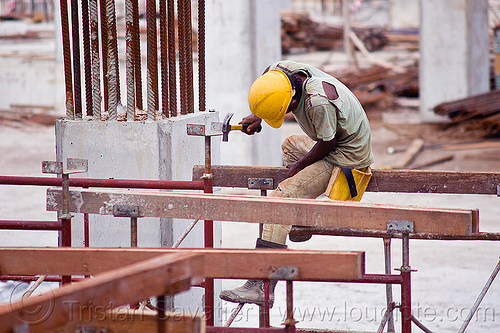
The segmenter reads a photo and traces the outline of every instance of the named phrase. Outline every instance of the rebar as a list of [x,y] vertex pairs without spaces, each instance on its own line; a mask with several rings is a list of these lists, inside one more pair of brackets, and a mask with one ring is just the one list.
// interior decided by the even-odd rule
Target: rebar
[[461,327],[459,331],[459,333],[463,333],[472,319],[476,311],[478,310],[479,306],[490,287],[500,270],[500,260],[499,260],[493,271],[482,290],[480,294],[476,300],[469,313]]
[[104,105],[104,111],[109,111],[108,89],[109,91],[108,82],[108,49],[108,40],[107,15],[107,9],[106,0],[99,0],[100,2],[99,9],[100,7],[100,30],[101,34],[102,64],[103,91]]
[[167,26],[168,22],[167,13],[167,5],[165,0],[159,2],[160,8],[160,48],[161,80],[161,93],[162,97],[161,101],[161,107],[162,113],[164,117],[169,117],[168,106],[169,105],[168,98],[168,84],[169,80],[168,75],[168,55]]
[[245,304],[246,303],[239,303],[235,309],[232,312],[230,316],[224,325],[224,327],[229,327],[232,323],[241,310]]
[[92,62],[91,66],[92,70],[92,108],[87,110],[87,115],[93,117],[93,120],[100,120],[101,116],[101,98],[100,75],[100,68],[99,45],[99,23],[98,0],[90,0],[91,35],[91,48]]
[[91,66],[92,62],[91,58],[90,31],[90,24],[89,19],[90,15],[89,10],[89,0],[81,0],[82,14],[82,32],[83,46],[84,68],[85,90],[86,108],[86,115],[92,115],[92,105],[93,101],[92,96],[92,68]]
[[156,23],[156,0],[147,0],[146,6],[147,28],[147,111],[148,119],[156,121],[157,100],[158,90],[158,79],[157,56],[157,46]]
[[193,221],[185,230],[184,232],[179,238],[173,245],[172,248],[178,248],[182,242],[187,236],[195,226],[199,220],[198,218],[197,220]]
[[74,101],[74,119],[81,119],[82,117],[81,79],[80,56],[80,40],[79,36],[80,32],[79,25],[79,19],[78,0],[71,0],[71,13],[72,25],[71,32],[72,30],[73,53],[73,61]]
[[199,0],[198,3],[198,50],[198,72],[199,106],[199,111],[206,111],[206,79],[205,46],[205,0]]
[[184,4],[185,0],[178,0],[177,5],[177,27],[178,33],[179,73],[179,86],[181,115],[187,114],[187,102],[186,79],[186,61],[187,57],[185,43],[186,45],[185,18],[185,8]]
[[168,76],[169,98],[169,112],[170,116],[175,117],[177,116],[177,88],[176,90],[177,83],[176,79],[177,75],[176,64],[176,54],[175,31],[175,11],[174,0],[167,0],[168,30]]
[[117,107],[119,104],[120,98],[118,60],[117,38],[116,25],[115,2],[114,0],[106,0],[106,14],[108,34],[108,69],[107,73],[108,77],[108,104],[109,120],[117,120]]
[[68,5],[66,0],[60,0],[61,21],[62,31],[63,55],[64,71],[65,75],[66,105],[66,115],[69,119],[74,120],[73,88],[72,81],[71,56],[70,42],[69,29]]
[[[385,274],[391,274],[391,266],[392,261],[391,254],[391,238],[383,238],[384,247],[385,269]],[[386,284],[386,300],[388,308],[393,303],[393,299],[392,286],[391,284]],[[387,332],[393,332],[395,331],[393,315],[391,311],[388,315]]]
[[134,70],[134,45],[132,37],[134,32],[133,29],[133,4],[134,0],[126,0],[125,4],[126,36],[126,76],[127,98],[127,104],[126,119],[134,121],[135,117],[135,93]]
[[193,65],[192,42],[192,24],[191,1],[189,0],[184,1],[185,10],[184,14],[185,16],[184,22],[185,26],[185,54],[186,58],[185,62],[186,68],[186,92],[187,94],[186,99],[187,113],[194,113],[194,101],[193,78]]
[[132,27],[133,31],[132,37],[134,53],[133,52],[134,60],[134,67],[135,89],[136,97],[135,99],[137,108],[140,110],[143,110],[142,84],[142,72],[141,65],[142,59],[141,55],[140,34],[138,1],[132,1],[133,17],[133,23]]

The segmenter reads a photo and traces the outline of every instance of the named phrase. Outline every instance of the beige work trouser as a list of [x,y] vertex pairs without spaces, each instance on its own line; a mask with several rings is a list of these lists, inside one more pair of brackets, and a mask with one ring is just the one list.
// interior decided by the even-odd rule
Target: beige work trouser
[[[334,165],[323,158],[303,169],[293,176],[282,181],[277,188],[270,193],[269,196],[276,197],[309,198],[314,199],[324,193],[329,182],[333,169]],[[283,158],[285,165],[289,164],[301,159],[314,145],[316,142],[305,135],[294,135],[285,139],[282,145]],[[268,241],[284,245],[286,242],[286,238],[291,229],[291,225],[264,224],[263,227],[262,239]]]

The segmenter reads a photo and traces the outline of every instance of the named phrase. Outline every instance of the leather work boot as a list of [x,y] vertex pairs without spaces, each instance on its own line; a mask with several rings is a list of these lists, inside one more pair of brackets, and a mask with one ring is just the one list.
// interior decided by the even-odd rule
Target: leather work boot
[[[264,306],[265,301],[264,284],[262,280],[248,280],[244,285],[230,290],[222,290],[219,296],[222,300],[235,303],[252,303],[260,306]],[[267,241],[257,238],[256,248],[287,249],[286,245],[283,245]],[[269,286],[269,303],[271,309],[274,302],[274,291],[278,280],[271,280]]]
[[[247,280],[245,284],[241,286],[231,290],[225,290],[221,291],[219,297],[223,300],[230,302],[237,303],[251,303],[256,304],[260,306],[264,306],[265,301],[264,284],[262,280]],[[271,309],[274,302],[274,291],[277,281],[270,281],[269,292],[269,305]]]

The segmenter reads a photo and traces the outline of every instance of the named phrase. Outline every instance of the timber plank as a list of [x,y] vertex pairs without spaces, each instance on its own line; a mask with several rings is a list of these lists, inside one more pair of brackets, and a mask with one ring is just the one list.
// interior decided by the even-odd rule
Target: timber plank
[[[69,212],[108,215],[113,215],[113,205],[123,205],[138,206],[140,215],[146,217],[166,217],[241,222],[344,228],[386,230],[386,221],[397,220],[411,221],[415,223],[415,232],[455,235],[467,235],[476,231],[477,223],[474,223],[473,211],[464,209],[428,208],[409,206],[364,203],[345,201],[324,201],[308,199],[244,196],[233,196],[213,194],[195,194],[147,191],[101,190],[97,191],[85,189],[70,191]],[[58,189],[47,189],[47,211],[61,211],[62,190]]]
[[[82,309],[101,307],[106,308],[135,303],[153,296],[167,294],[173,294],[190,288],[191,284],[201,282],[202,272],[202,256],[191,253],[170,253],[159,256],[128,266],[104,273],[97,277],[59,288],[36,297],[29,298],[0,308],[0,332],[11,332],[13,328],[25,322],[38,324],[30,326],[30,332],[45,332],[65,324],[74,319],[78,319]],[[30,311],[30,309],[40,309],[40,311]]]
[[40,274],[53,275],[94,275],[169,253],[187,253],[203,256],[203,276],[207,278],[258,279],[269,279],[277,266],[289,266],[298,267],[299,273],[295,280],[312,281],[319,281],[357,279],[361,278],[365,272],[364,253],[355,251],[335,251],[249,250],[206,249],[145,249],[141,248],[129,249],[87,248],[0,248],[0,268],[1,274],[9,274],[36,275]]
[[[94,332],[121,333],[133,333],[158,332],[159,324],[156,311],[125,308],[109,311],[103,309],[98,308],[92,312],[85,309],[82,314],[82,318],[69,322],[65,325],[48,333],[71,333],[78,332],[82,326]],[[172,312],[166,312],[166,319],[161,323],[164,327],[163,332],[190,333],[202,333],[206,332],[205,321],[203,315],[193,315],[184,313]]]
[[[375,192],[431,193],[464,194],[482,194],[497,195],[497,187],[500,183],[500,173],[490,172],[466,172],[444,171],[414,170],[385,170],[375,169],[370,183],[366,191]],[[284,167],[255,167],[224,165],[212,165],[213,179],[213,185],[217,187],[229,187],[248,188],[248,178],[273,178],[274,188],[284,179],[288,169]],[[204,166],[196,165],[193,169],[193,180],[199,180],[204,171]]]

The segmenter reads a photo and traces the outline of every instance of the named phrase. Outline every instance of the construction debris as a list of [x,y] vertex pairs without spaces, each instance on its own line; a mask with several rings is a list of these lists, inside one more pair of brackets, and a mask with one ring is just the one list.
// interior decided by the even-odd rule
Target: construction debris
[[365,108],[373,106],[377,106],[378,102],[384,102],[384,107],[392,105],[397,97],[418,97],[419,88],[418,75],[418,65],[414,62],[412,65],[403,67],[403,71],[396,73],[390,69],[379,66],[375,66],[364,69],[354,69],[350,71],[342,73],[329,73],[337,78],[351,89]]
[[[298,51],[302,51],[343,50],[343,26],[333,26],[313,21],[307,13],[293,12],[282,12],[281,18],[282,53],[286,54]],[[369,52],[379,50],[389,43],[388,39],[385,35],[385,29],[377,27],[371,27],[365,28],[353,27],[353,31],[363,43]]]
[[475,132],[478,137],[496,137],[500,136],[500,90],[494,90],[489,92],[453,101],[442,103],[438,105],[433,109],[436,114],[450,117],[451,121],[447,126],[450,129],[470,132]]

